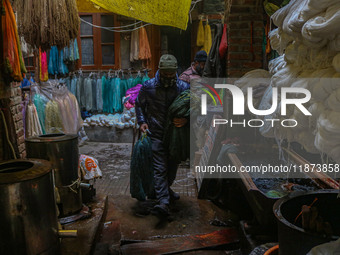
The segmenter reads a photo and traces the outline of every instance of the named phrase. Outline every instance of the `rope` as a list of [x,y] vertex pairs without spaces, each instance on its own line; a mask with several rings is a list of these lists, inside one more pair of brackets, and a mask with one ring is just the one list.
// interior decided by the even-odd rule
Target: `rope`
[[73,186],[76,185],[79,187],[81,180],[79,176],[78,179],[73,182],[72,184],[65,186],[62,187],[64,188],[68,188],[73,192],[76,194],[78,193],[77,191],[73,189]]

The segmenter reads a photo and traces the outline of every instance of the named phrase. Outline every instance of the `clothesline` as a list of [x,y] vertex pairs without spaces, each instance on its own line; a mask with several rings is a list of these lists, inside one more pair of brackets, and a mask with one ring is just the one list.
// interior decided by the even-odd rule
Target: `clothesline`
[[[146,26],[151,25],[152,25],[151,23],[147,23],[145,24],[132,29],[120,30],[116,30],[109,27],[104,27],[95,25],[81,18],[80,17],[81,22],[83,22],[93,27],[107,30],[113,32],[131,32],[139,29]],[[142,21],[138,22],[134,24],[128,25],[129,26],[137,24],[141,23]],[[121,26],[119,27],[115,27],[118,28],[122,28],[126,26]]]

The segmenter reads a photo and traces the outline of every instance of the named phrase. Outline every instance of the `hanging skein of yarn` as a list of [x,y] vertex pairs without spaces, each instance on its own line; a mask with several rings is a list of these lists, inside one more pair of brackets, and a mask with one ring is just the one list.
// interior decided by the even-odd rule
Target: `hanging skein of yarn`
[[145,27],[141,27],[139,33],[139,59],[142,60],[147,60],[151,59],[151,52],[149,43],[147,33]]
[[48,80],[48,68],[47,61],[46,52],[42,52],[40,48],[39,51],[39,66],[40,70],[39,72],[40,76],[40,80],[44,82]]
[[139,59],[139,29],[132,31],[131,35],[130,52],[130,62],[133,62]]
[[86,78],[84,82],[84,83],[85,105],[87,111],[91,111],[92,109],[93,100],[92,99],[92,82],[91,78]]
[[121,92],[121,80],[118,76],[116,79],[115,77],[114,88],[112,95],[114,96],[113,101],[113,112],[122,112],[123,108]]
[[34,104],[33,103],[29,103],[27,106],[25,119],[26,121],[26,129],[25,131],[26,137],[37,136],[42,134],[42,131],[38,116],[36,108]]
[[283,25],[283,23],[288,14],[290,13],[292,8],[297,1],[300,1],[298,0],[291,0],[287,5],[282,8],[278,9],[275,13],[271,15],[271,18],[274,24],[278,27],[282,27]]
[[80,23],[76,0],[61,0],[57,1],[53,0],[18,0],[14,2],[17,13],[19,33],[23,36],[26,42],[32,46],[37,48],[41,47],[42,50],[47,50],[54,45],[60,49],[69,45],[71,39],[75,39],[77,36],[79,31]]
[[268,67],[270,74],[273,75],[286,66],[287,63],[286,62],[284,58],[284,55],[281,56],[274,59],[269,62]]
[[208,21],[207,23],[204,27],[204,42],[203,51],[204,49],[209,56],[209,54],[212,44],[212,41],[211,28],[209,24],[208,25]]
[[97,110],[100,112],[104,111],[103,110],[103,104],[102,87],[102,79],[98,78],[96,82],[97,82],[97,94],[96,92],[97,100]]
[[196,42],[196,46],[204,46],[204,31],[203,24],[202,20],[200,20],[198,25],[197,36]]
[[4,74],[8,74],[6,78],[10,78],[10,81],[14,80],[17,81],[22,81],[22,74],[27,72],[23,59],[22,55],[21,46],[18,34],[16,20],[13,10],[10,4],[9,0],[1,1],[2,5],[0,7],[4,12],[1,17],[2,28],[1,26],[2,39],[1,43],[2,47],[2,59],[0,59],[0,64],[3,65],[0,75],[4,70]]
[[132,197],[140,201],[145,201],[147,197],[153,197],[154,193],[154,176],[152,158],[152,148],[151,139],[144,133],[134,146],[133,154],[131,158],[130,169],[130,193]]
[[323,41],[326,39],[334,39],[335,35],[339,34],[338,27],[340,20],[340,2],[337,1],[337,3],[328,7],[325,12],[319,14],[315,17],[307,21],[304,25],[302,29],[302,36],[308,41],[314,42],[314,43]]

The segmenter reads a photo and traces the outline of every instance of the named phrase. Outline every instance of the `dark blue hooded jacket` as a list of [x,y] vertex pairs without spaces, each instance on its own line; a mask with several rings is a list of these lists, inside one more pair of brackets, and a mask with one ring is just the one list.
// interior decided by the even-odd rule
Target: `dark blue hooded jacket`
[[176,76],[177,79],[176,86],[165,88],[160,83],[160,76],[158,70],[155,77],[145,82],[142,87],[137,98],[135,107],[136,109],[137,120],[139,125],[147,123],[151,133],[151,137],[162,139],[163,135],[169,107],[180,93],[190,88],[189,84],[179,79],[177,75]]

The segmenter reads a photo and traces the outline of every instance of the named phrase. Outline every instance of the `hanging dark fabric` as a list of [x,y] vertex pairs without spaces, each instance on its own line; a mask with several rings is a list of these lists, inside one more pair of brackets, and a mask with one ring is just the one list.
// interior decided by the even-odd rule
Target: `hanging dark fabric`
[[205,66],[203,73],[203,77],[209,77],[213,78],[224,77],[226,76],[226,58],[220,58],[219,53],[219,49],[222,37],[223,28],[223,24],[215,24],[216,28],[215,30],[216,32],[212,46],[208,57],[206,61]]

